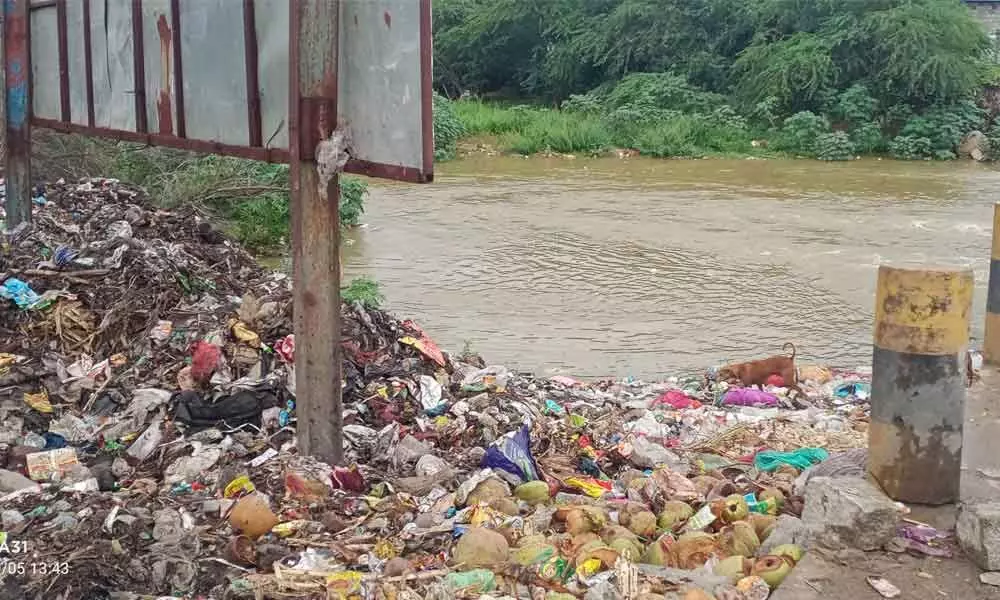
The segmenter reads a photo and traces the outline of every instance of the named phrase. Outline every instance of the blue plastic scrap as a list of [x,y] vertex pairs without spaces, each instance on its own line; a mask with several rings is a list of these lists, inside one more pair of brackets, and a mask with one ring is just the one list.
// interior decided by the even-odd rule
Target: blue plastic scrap
[[25,309],[40,308],[43,302],[43,298],[30,288],[27,283],[15,278],[8,278],[0,288],[0,297],[14,301],[18,307]]
[[527,425],[523,425],[519,432],[507,434],[488,448],[481,462],[483,467],[502,470],[508,472],[526,482],[540,479],[535,461],[532,455],[530,445],[530,432]]

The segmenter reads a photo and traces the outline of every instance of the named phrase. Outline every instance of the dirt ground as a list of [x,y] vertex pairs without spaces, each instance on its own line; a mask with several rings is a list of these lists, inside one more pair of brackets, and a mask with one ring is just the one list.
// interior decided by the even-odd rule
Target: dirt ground
[[[854,552],[828,553],[811,552],[773,596],[771,600],[877,600],[882,597],[865,581],[868,576],[884,577],[901,590],[900,599],[930,600],[937,598],[950,598],[964,600],[1000,599],[1000,588],[982,584],[979,580],[980,569],[960,554],[951,560],[881,552],[871,553]],[[982,379],[970,389],[967,399],[962,481],[962,503],[987,500],[1000,501],[1000,453],[991,442],[1000,439],[1000,371],[989,369],[982,372]],[[945,529],[953,529],[959,510],[958,506],[932,507],[911,506],[911,518]]]

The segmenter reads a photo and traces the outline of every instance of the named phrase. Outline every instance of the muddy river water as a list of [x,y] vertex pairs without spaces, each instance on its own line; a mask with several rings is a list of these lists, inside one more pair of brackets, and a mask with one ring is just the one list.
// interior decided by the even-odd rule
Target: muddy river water
[[978,282],[972,336],[981,338],[993,203],[1000,199],[1000,171],[967,162],[913,163],[874,160],[832,164],[815,161],[759,160],[531,159],[479,156],[438,165],[435,184],[420,186],[373,183],[365,217],[368,225],[352,232],[345,253],[345,278],[365,274],[380,281],[390,310],[418,321],[444,347],[458,353],[466,343],[490,361],[541,374],[656,377],[779,352],[783,342],[792,341],[806,360],[849,367],[870,362],[877,265],[972,266]]

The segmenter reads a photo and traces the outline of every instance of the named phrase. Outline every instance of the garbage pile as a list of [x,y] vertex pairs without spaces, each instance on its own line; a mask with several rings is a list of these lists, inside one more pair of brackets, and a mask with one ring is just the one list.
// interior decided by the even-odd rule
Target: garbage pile
[[651,384],[632,380],[583,382],[564,376],[540,378],[444,351],[417,324],[356,305],[343,308],[344,430],[347,465],[331,467],[295,451],[295,358],[289,278],[266,270],[194,210],[158,211],[139,193],[112,180],[92,179],[38,189],[32,229],[10,232],[3,240],[0,324],[0,598],[118,600],[163,597],[247,599],[516,597],[764,600],[786,578],[814,539],[839,539],[852,546],[893,543],[905,551],[948,553],[944,538],[900,528],[900,507],[877,497],[864,507],[827,515],[839,492],[864,472],[869,386],[867,373],[800,367],[800,395],[777,385],[752,390],[719,382],[712,372]]

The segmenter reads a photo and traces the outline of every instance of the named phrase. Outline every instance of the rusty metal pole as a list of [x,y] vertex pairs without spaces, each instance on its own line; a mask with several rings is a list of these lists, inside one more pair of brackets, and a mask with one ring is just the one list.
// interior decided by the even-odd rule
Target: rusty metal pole
[[988,286],[983,352],[984,363],[996,366],[1000,364],[1000,203],[994,204],[991,256]]
[[294,308],[296,344],[297,441],[300,451],[336,465],[343,460],[340,339],[339,196],[338,176],[321,177],[316,160],[317,145],[335,131],[337,120],[337,105],[339,0],[292,0],[291,4],[290,53],[289,142],[291,154],[291,212],[294,268]]
[[4,0],[3,30],[6,114],[6,200],[7,228],[31,221],[30,144],[30,119],[31,108],[30,77],[29,0]]
[[967,269],[906,269],[883,266],[879,270],[876,299],[871,406],[871,423],[869,431],[869,471],[891,498],[900,501],[937,505],[959,500],[965,400],[966,353],[974,282],[972,271]]

